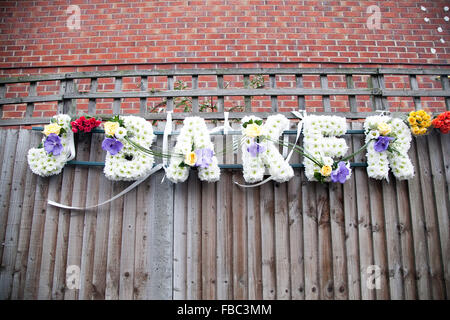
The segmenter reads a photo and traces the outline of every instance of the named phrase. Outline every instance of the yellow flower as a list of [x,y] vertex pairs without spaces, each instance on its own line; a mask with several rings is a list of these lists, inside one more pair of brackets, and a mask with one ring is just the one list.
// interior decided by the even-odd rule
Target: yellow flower
[[419,115],[415,117],[417,121],[421,122],[423,120],[421,116],[419,116]]
[[415,135],[419,135],[420,134],[420,130],[418,126],[412,126],[411,128],[411,132]]
[[427,120],[423,122],[422,125],[424,128],[427,128],[431,126],[432,122],[429,120]]
[[415,118],[411,116],[409,118],[408,116],[408,121],[411,126],[415,125],[417,123]]
[[384,136],[387,135],[391,132],[391,128],[390,125],[389,125],[384,122],[382,122],[378,124],[377,129],[379,130],[380,134]]
[[431,116],[430,115],[426,113],[424,116],[421,117],[425,120],[426,120],[426,121],[431,119]]
[[187,165],[191,166],[195,165],[195,164],[197,160],[197,156],[195,152],[190,152],[186,154],[184,161]]
[[419,131],[419,135],[422,135],[426,133],[427,131],[427,129],[425,128],[420,128]]
[[249,137],[250,137],[254,138],[259,136],[262,134],[262,130],[260,126],[256,124],[252,123],[253,124],[248,124],[246,128],[244,133]]
[[61,127],[57,124],[56,123],[52,123],[48,125],[45,125],[43,133],[47,136],[52,133],[59,135]]
[[104,125],[105,133],[108,135],[113,136],[119,127],[120,126],[118,122],[114,122],[108,121],[109,122],[105,122]]
[[328,165],[324,165],[321,169],[320,172],[322,175],[327,177],[331,175],[332,171],[332,167]]

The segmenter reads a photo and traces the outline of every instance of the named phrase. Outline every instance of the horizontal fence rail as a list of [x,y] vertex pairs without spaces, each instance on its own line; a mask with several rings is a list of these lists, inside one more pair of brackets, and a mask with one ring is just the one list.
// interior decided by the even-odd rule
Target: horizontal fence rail
[[[371,96],[371,110],[389,110],[388,97],[409,97],[413,98],[416,109],[421,108],[421,97],[441,97],[445,99],[446,109],[450,110],[450,86],[449,81],[450,69],[405,69],[383,68],[233,68],[231,69],[211,69],[137,70],[82,72],[0,78],[0,108],[9,104],[27,104],[24,118],[0,119],[0,126],[43,124],[49,121],[50,117],[33,117],[35,104],[45,102],[58,102],[57,111],[75,115],[77,111],[77,100],[86,98],[89,102],[88,113],[107,117],[95,111],[97,99],[113,99],[113,114],[125,114],[121,107],[122,99],[131,98],[139,98],[141,107],[138,115],[150,120],[165,120],[166,114],[149,112],[146,106],[147,98],[165,98],[166,111],[174,110],[174,98],[187,97],[192,98],[192,112],[176,112],[172,119],[181,120],[188,116],[200,115],[206,119],[215,120],[223,119],[224,97],[243,96],[244,100],[243,112],[230,112],[229,119],[239,119],[250,114],[264,118],[275,112],[284,114],[290,118],[295,118],[291,113],[278,111],[278,96],[293,96],[297,98],[299,110],[305,110],[305,96],[322,96],[323,110],[320,114],[336,114],[352,119],[366,118],[372,112],[358,112],[356,96]],[[385,85],[385,77],[392,75],[408,77],[410,89],[398,90],[398,88],[387,89]],[[271,100],[271,112],[251,112],[251,97],[268,96]],[[441,90],[419,89],[417,76],[437,76],[441,83]],[[350,112],[332,112],[330,104],[330,96],[348,96]],[[27,97],[6,97],[7,86],[18,83],[29,84]],[[47,81],[59,81],[59,93],[37,95],[36,89],[39,83]],[[217,112],[199,112],[199,97],[217,97]],[[159,77],[167,77],[167,89],[159,91],[148,90],[148,77]],[[140,91],[124,91],[122,79],[126,77],[141,77]],[[294,75],[296,88],[277,88],[276,75]],[[224,88],[224,76],[235,75],[243,77],[243,88]],[[261,88],[250,88],[250,76],[269,75],[269,87]],[[192,88],[180,90],[174,89],[174,80],[176,76],[190,76],[192,80]],[[206,89],[198,88],[199,76],[216,76],[216,88]],[[98,92],[98,80],[102,78],[114,78],[114,88],[113,92]],[[328,76],[345,75],[347,88],[330,88]],[[303,76],[316,75],[320,80],[320,88],[304,88],[303,83]],[[368,88],[355,88],[354,75],[368,75]],[[75,80],[90,79],[90,92],[79,92]]]

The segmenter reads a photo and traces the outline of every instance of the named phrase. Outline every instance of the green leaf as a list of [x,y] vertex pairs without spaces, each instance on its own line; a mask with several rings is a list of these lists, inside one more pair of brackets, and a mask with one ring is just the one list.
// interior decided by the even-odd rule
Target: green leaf
[[263,121],[261,120],[256,120],[255,123],[260,126],[262,125]]
[[319,173],[321,172],[314,172],[314,177],[319,181],[321,181],[323,178],[321,174]]
[[179,167],[183,168],[188,166],[187,163],[186,165],[184,161],[182,161],[179,165]]
[[244,129],[245,128],[247,127],[247,126],[247,122],[242,125]]
[[67,132],[64,128],[61,128],[60,130],[60,134],[63,134]]
[[43,143],[42,142],[38,145],[37,149],[38,147],[38,149],[43,148]]

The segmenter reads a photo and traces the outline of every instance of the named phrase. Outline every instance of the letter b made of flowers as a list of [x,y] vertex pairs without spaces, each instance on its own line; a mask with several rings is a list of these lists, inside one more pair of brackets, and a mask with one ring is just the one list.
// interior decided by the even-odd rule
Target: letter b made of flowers
[[391,118],[388,116],[372,116],[366,118],[364,125],[367,146],[367,161],[368,165],[367,170],[368,176],[375,179],[388,179],[389,171],[389,165],[395,177],[400,180],[409,179],[414,176],[414,168],[408,154],[412,137],[411,132],[407,125],[400,118]]
[[170,161],[169,165],[166,169],[166,177],[174,183],[183,182],[188,178],[190,168],[197,168],[198,172],[198,176],[200,180],[208,182],[217,182],[220,178],[220,170],[217,159],[214,152],[214,146],[211,140],[209,132],[204,119],[199,117],[187,117],[183,122],[183,126],[180,131],[174,150],[170,153]]

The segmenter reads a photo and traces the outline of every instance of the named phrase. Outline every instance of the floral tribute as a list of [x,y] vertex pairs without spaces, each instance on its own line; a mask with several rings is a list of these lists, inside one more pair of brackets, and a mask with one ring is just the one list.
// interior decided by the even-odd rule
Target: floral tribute
[[59,174],[71,155],[71,151],[69,146],[73,141],[73,134],[70,125],[70,116],[63,114],[54,116],[51,120],[51,123],[45,126],[43,132],[44,136],[38,147],[30,149],[27,157],[29,166],[33,173],[44,177]]
[[261,181],[264,176],[266,165],[273,180],[281,183],[289,180],[293,177],[294,173],[293,169],[280,153],[277,146],[275,144],[285,129],[289,129],[289,120],[283,115],[270,115],[267,119],[264,125],[263,120],[257,117],[251,116],[244,117],[241,122],[243,135],[242,151],[243,169],[244,180],[248,183],[255,183]]
[[81,116],[81,117],[71,122],[72,131],[75,133],[87,133],[91,132],[94,128],[99,127],[101,124],[101,120],[97,120],[96,118],[88,116]]
[[166,169],[166,175],[173,183],[183,182],[188,178],[190,167],[197,168],[198,172],[198,176],[201,181],[214,182],[220,180],[220,171],[217,159],[214,152],[214,146],[211,140],[210,135],[205,122],[203,118],[197,117],[188,117],[183,122],[183,126],[180,131],[175,147],[171,155],[169,165]]
[[440,114],[435,118],[432,121],[432,125],[437,129],[443,134],[446,134],[450,132],[450,111],[446,111],[446,112]]
[[389,167],[390,166],[395,177],[401,180],[406,179],[411,179],[414,175],[414,168],[407,153],[410,147],[411,138],[411,132],[406,124],[400,118],[391,118],[388,116],[372,116],[365,119],[364,127],[366,136],[368,169],[367,167],[368,176],[377,179],[388,179]]
[[104,170],[105,176],[109,179],[115,181],[129,181],[141,179],[147,175],[151,170],[153,166],[154,160],[153,154],[151,154],[139,151],[139,147],[142,148],[150,149],[155,136],[153,132],[152,125],[143,118],[135,116],[116,116],[104,123],[104,127],[106,136],[102,144],[102,148],[107,151]]
[[420,111],[413,111],[408,114],[407,122],[413,135],[418,136],[424,135],[428,133],[428,128],[432,125],[431,116],[430,114],[423,110],[418,110]]
[[309,181],[330,182],[334,182],[345,183],[346,180],[350,179],[351,173],[350,165],[348,161],[354,154],[335,162],[334,157],[342,158],[346,153],[348,149],[346,141],[342,138],[337,138],[337,136],[345,135],[347,128],[346,118],[334,116],[316,116],[307,116],[303,121],[304,147],[303,151],[305,168],[305,174]]

